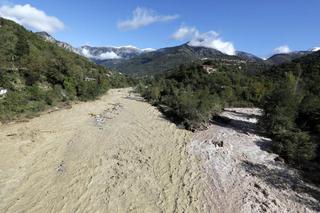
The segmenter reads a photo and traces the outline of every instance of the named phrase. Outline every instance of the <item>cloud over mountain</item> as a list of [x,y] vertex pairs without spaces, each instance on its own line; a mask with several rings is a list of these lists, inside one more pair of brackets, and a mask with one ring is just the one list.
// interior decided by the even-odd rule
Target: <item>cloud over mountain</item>
[[64,23],[57,18],[56,17],[47,15],[45,12],[38,9],[34,7],[29,4],[24,4],[26,5],[2,5],[0,8],[0,16],[4,18],[12,20],[20,24],[25,26],[25,27],[34,29],[38,31],[45,31],[49,33],[51,33],[64,29]]
[[181,26],[172,36],[173,39],[177,40],[181,40],[187,38],[191,38],[195,36],[199,33],[197,29],[195,27]]
[[88,58],[90,58],[98,60],[115,59],[120,59],[121,57],[114,52],[112,51],[104,52],[98,55],[92,55],[90,51],[90,50],[86,49],[88,48],[84,48],[80,51],[82,55]]
[[199,32],[195,27],[181,26],[172,36],[173,39],[178,40],[186,39],[190,39],[188,45],[193,46],[198,46],[217,49],[218,50],[226,54],[230,55],[234,55],[236,54],[236,50],[232,42],[226,41],[223,40],[218,33],[214,31],[210,31],[203,33]]
[[283,45],[281,46],[280,46],[274,49],[273,52],[277,54],[286,53],[290,53],[291,51],[288,45]]

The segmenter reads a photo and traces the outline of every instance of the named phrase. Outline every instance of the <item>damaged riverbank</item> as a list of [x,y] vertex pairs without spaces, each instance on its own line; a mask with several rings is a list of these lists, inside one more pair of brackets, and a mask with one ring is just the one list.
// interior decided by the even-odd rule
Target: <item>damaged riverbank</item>
[[214,124],[207,130],[195,133],[181,129],[169,121],[154,107],[144,101],[139,95],[130,93],[130,89],[111,90],[99,100],[75,105],[71,108],[53,112],[33,119],[28,122],[4,125],[0,126],[0,212],[224,212],[318,212],[319,204],[313,197],[320,191],[302,182],[292,170],[287,169],[285,165],[274,161],[275,156],[263,150],[269,139],[258,136],[254,129],[256,119],[259,114],[258,109],[230,109],[222,114],[231,119],[230,124]]

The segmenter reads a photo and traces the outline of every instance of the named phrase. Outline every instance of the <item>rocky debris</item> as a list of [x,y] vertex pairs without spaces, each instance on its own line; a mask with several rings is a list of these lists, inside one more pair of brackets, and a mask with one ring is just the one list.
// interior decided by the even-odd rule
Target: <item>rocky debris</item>
[[90,113],[89,115],[93,117],[94,117],[95,123],[95,125],[101,128],[107,122],[105,121],[115,118],[119,113],[119,109],[120,111],[123,107],[120,103],[116,103],[114,104],[109,104],[113,106],[112,107],[105,110],[102,113],[98,114]]
[[12,133],[5,135],[8,137],[12,137],[17,136],[17,133]]
[[[303,182],[297,173],[283,164],[284,160],[276,155],[265,151],[270,144],[270,139],[257,135],[256,124],[259,118],[262,113],[260,109],[252,108],[230,108],[222,112],[218,121],[214,123],[206,130],[197,132],[189,145],[189,153],[196,156],[201,164],[206,175],[203,179],[208,187],[204,193],[207,194],[211,209],[215,209],[215,212],[293,212],[320,212],[320,204],[317,198],[320,194],[320,190]],[[223,149],[218,149],[215,147],[223,147]]]
[[108,117],[106,117],[102,115],[99,114],[95,116],[95,121],[97,126],[102,126],[105,122],[107,118]]
[[64,161],[61,161],[59,165],[57,167],[56,171],[59,173],[64,173],[66,170],[64,163]]
[[[303,187],[306,183],[296,181],[296,176],[288,171],[284,164],[276,163],[274,159],[276,155],[263,151],[262,146],[267,140],[254,133],[245,134],[240,126],[245,122],[238,122],[235,127],[233,120],[230,125],[212,125],[208,130],[197,132],[191,142],[192,132],[179,129],[173,124],[163,118],[161,113],[154,107],[145,102],[128,100],[128,89],[110,90],[108,95],[92,103],[82,103],[69,110],[64,110],[34,119],[27,123],[11,124],[0,129],[0,169],[0,212],[47,212],[48,208],[52,212],[215,212],[220,213],[281,212],[320,212],[318,201],[309,197],[319,194],[316,188],[310,194],[310,187]],[[104,113],[105,108],[111,111],[115,107],[117,115],[113,115],[114,119],[105,122],[103,131],[95,130],[95,115]],[[122,109],[108,103],[123,103]],[[223,148],[213,144],[223,141]],[[7,137],[6,135],[17,132],[17,136]],[[88,116],[88,112],[96,112],[92,117]],[[45,128],[53,128],[53,133]],[[241,112],[236,115],[244,116]]]
[[274,161],[282,163],[285,163],[285,160],[282,158],[278,156],[274,158]]
[[224,146],[224,142],[222,141],[207,140],[205,140],[205,143],[208,143],[214,145],[216,147],[223,147]]

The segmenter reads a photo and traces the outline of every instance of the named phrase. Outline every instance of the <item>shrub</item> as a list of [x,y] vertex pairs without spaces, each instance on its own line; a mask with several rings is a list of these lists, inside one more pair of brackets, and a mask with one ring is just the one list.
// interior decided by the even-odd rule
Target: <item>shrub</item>
[[315,146],[316,145],[311,142],[310,137],[307,132],[302,132],[296,131],[298,132],[287,131],[289,132],[285,132],[277,134],[274,137],[275,142],[273,144],[273,150],[277,153],[284,157],[289,163],[298,165],[299,166],[303,165],[306,161],[312,160],[315,156]]

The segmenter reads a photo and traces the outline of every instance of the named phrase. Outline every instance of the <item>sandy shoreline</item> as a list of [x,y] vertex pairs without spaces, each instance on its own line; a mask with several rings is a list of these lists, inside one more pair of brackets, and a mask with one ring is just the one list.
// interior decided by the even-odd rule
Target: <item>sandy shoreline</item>
[[[238,132],[227,127],[214,126],[210,129],[194,135],[190,132],[179,128],[165,119],[157,109],[136,96],[129,96],[129,89],[114,89],[97,101],[77,104],[70,108],[39,116],[26,123],[19,123],[0,126],[0,212],[233,212],[239,210],[243,212],[274,212],[285,212],[290,209],[294,212],[311,212],[313,203],[307,198],[302,197],[311,204],[306,205],[299,201],[292,199],[287,202],[285,198],[298,196],[291,191],[281,190],[270,187],[251,171],[252,162],[269,166],[268,161],[273,162],[273,156],[263,151],[254,142],[256,136]],[[204,140],[218,137],[226,142],[222,148],[213,147]],[[234,141],[243,142],[239,147]]]

